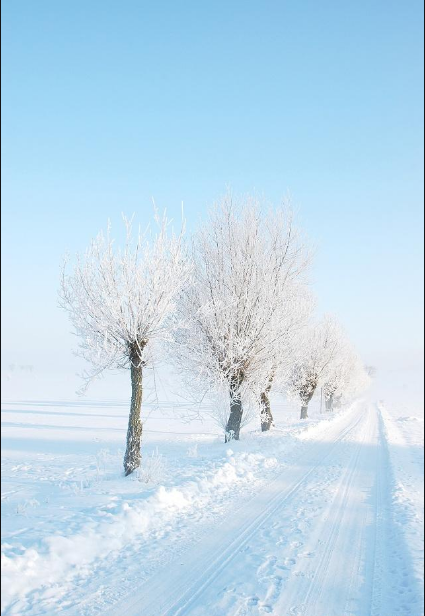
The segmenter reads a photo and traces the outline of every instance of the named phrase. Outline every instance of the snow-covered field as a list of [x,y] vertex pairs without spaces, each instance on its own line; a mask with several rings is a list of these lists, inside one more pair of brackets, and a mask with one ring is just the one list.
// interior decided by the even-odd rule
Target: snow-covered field
[[262,435],[254,423],[244,429],[242,441],[224,446],[220,431],[211,420],[186,422],[181,407],[154,404],[144,409],[147,417],[143,438],[144,471],[125,479],[122,475],[122,461],[128,413],[128,400],[65,400],[20,396],[21,390],[14,388],[15,396],[6,395],[2,404],[2,613],[32,616],[62,613],[71,615],[224,616],[420,616],[423,612],[423,412],[384,400],[360,400],[332,417],[320,413],[317,400],[308,421],[299,422],[297,407],[278,405],[274,432]]

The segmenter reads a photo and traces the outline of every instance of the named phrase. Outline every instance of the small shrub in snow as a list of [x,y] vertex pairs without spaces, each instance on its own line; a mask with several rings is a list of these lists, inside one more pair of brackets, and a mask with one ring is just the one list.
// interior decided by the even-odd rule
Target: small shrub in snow
[[138,481],[147,484],[159,484],[164,478],[166,470],[166,462],[162,455],[156,449],[150,456],[146,456],[142,462],[142,466],[137,471],[136,477]]
[[194,444],[191,448],[190,446],[187,452],[187,456],[190,458],[198,458],[198,444]]
[[106,471],[106,465],[107,461],[110,456],[109,449],[101,449],[96,455],[96,480],[98,481],[105,475]]
[[41,504],[35,499],[30,499],[18,504],[16,509],[16,513],[19,515],[26,515],[28,507],[29,508],[34,508],[39,506]]
[[226,430],[225,437],[226,443],[228,442],[232,442],[230,441],[235,440],[235,432],[232,430],[228,430],[227,432]]

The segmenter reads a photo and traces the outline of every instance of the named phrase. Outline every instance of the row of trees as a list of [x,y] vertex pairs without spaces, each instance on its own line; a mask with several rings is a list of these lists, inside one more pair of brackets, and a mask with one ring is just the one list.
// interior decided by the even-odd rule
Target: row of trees
[[312,256],[308,246],[294,226],[290,208],[285,204],[277,209],[265,208],[253,197],[236,202],[229,194],[211,210],[206,224],[195,234],[189,247],[183,242],[183,232],[174,234],[165,215],[160,219],[156,215],[157,232],[138,233],[134,240],[130,222],[126,220],[127,238],[123,248],[116,248],[109,229],[94,240],[85,255],[77,257],[70,273],[66,263],[62,274],[61,303],[68,312],[80,341],[79,352],[92,367],[84,376],[86,385],[107,368],[130,368],[132,391],[124,468],[126,476],[139,467],[142,430],[141,412],[144,368],[159,360],[160,350],[166,348],[168,356],[190,388],[200,396],[214,394],[228,401],[224,424],[226,441],[239,438],[245,415],[253,410],[259,415],[263,432],[269,430],[273,423],[270,395],[272,391],[284,392],[301,402],[301,418],[308,417],[308,405],[318,387],[323,387],[328,411],[365,388],[369,377],[336,319],[327,316],[317,323],[312,320],[316,301],[309,290],[307,276]]

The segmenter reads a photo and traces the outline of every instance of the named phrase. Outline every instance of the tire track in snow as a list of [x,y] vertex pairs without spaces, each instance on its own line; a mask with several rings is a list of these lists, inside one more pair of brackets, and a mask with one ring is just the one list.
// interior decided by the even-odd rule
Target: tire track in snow
[[377,405],[379,438],[380,444],[377,460],[375,495],[375,526],[373,540],[374,559],[370,571],[370,576],[373,581],[371,590],[368,616],[380,616],[389,612],[394,616],[423,616],[423,588],[415,575],[403,532],[406,528],[397,520],[398,504],[394,502],[394,477],[391,465],[389,447],[385,431],[384,422],[379,405]]
[[[339,560],[341,551],[336,550],[339,541],[345,543],[342,531],[347,532],[352,524],[351,520],[346,520],[349,503],[367,437],[371,427],[370,412],[367,411],[367,420],[362,427],[361,437],[354,448],[345,471],[338,480],[338,486],[335,497],[329,505],[326,516],[316,530],[316,536],[320,532],[320,556],[310,562],[303,574],[303,578],[294,584],[289,593],[281,596],[274,608],[276,614],[287,614],[291,616],[339,616],[351,613],[346,611],[354,582],[359,559],[361,555],[360,547],[363,524],[355,524],[354,535],[351,535],[351,554],[353,558],[352,564],[340,563],[351,572],[346,577],[347,583],[340,601],[345,607],[343,612],[334,612],[328,596],[323,598],[324,591],[332,586],[328,581],[334,577],[333,560],[336,553]],[[313,549],[316,539],[314,535],[307,546]],[[302,601],[297,601],[296,596],[302,597]],[[303,580],[308,580],[308,584],[303,584]],[[361,519],[364,523],[364,514]]]

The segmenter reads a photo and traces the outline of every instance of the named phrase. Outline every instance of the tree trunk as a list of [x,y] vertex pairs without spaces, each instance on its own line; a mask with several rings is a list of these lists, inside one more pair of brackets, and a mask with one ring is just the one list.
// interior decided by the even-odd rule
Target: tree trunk
[[304,404],[301,408],[301,412],[300,419],[304,419],[308,418],[308,405],[304,406]]
[[326,407],[326,411],[329,412],[333,411],[333,394],[332,394],[327,397],[326,399],[326,403],[325,401]]
[[240,384],[242,383],[242,379],[233,378],[231,382],[230,387],[230,414],[226,428],[225,441],[226,443],[232,440],[239,440],[242,416],[243,412],[242,403],[240,395]]
[[141,414],[142,394],[143,390],[142,385],[142,364],[140,358],[136,358],[135,363],[131,362],[131,378],[132,392],[127,437],[127,445],[124,460],[124,468],[126,477],[139,467],[141,462],[141,454],[140,450],[141,446],[142,429]]
[[269,382],[265,390],[261,395],[260,403],[261,405],[261,430],[264,432],[269,431],[273,423],[273,416],[271,412],[271,408],[270,404],[269,395],[272,385],[274,373],[269,380]]
[[302,398],[302,405],[301,410],[300,419],[307,419],[308,417],[308,406],[310,401],[314,394],[316,387],[314,387],[309,393]]
[[309,403],[313,396],[316,390],[317,386],[317,380],[311,378],[306,381],[299,391],[299,397],[302,403],[301,410],[300,419],[308,419],[308,407]]

